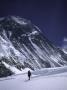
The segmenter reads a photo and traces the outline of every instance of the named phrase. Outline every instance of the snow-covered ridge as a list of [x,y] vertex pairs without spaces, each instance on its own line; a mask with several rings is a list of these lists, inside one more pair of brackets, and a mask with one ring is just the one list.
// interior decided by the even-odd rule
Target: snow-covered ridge
[[26,25],[27,24],[25,20],[26,19],[24,19],[17,17],[12,16],[12,19],[16,21],[18,23],[22,25]]

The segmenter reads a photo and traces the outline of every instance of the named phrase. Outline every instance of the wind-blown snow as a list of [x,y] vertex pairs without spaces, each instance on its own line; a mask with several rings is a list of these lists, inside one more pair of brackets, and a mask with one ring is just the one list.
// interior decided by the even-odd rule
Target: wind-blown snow
[[21,18],[17,18],[12,16],[12,19],[16,21],[18,23],[22,25],[26,25],[27,24],[24,20],[23,22]]
[[[43,71],[40,70],[39,72],[43,72],[39,75],[39,73],[36,75],[35,76],[32,72],[32,76],[30,82],[28,79],[27,74],[23,74],[17,75],[11,77],[3,78],[0,79],[0,90],[67,90],[67,71],[66,71],[63,73],[63,69],[67,69],[67,67],[65,67],[61,68],[59,68],[59,72],[60,70],[61,69],[62,71],[61,73],[57,72],[54,74],[52,72],[51,74],[52,70],[52,69],[49,70],[47,69],[49,73],[51,73],[50,76],[47,72],[47,75],[45,74],[46,72],[44,74]],[[55,68],[56,70],[57,71],[57,68]],[[36,73],[35,71],[34,73]]]

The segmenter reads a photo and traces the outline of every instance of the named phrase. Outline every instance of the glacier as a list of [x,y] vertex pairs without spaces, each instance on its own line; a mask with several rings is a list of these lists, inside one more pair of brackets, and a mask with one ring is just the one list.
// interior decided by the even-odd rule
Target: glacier
[[[36,71],[32,72],[32,76],[30,81],[29,81],[27,76],[27,72],[23,74],[18,74],[10,76],[6,78],[0,78],[0,90],[60,90],[58,89],[63,90],[67,90],[67,67],[62,67],[58,68],[50,68],[49,70],[49,68],[41,70],[37,70],[37,74]],[[66,70],[65,72],[63,71]],[[61,70],[61,74],[60,72]]]

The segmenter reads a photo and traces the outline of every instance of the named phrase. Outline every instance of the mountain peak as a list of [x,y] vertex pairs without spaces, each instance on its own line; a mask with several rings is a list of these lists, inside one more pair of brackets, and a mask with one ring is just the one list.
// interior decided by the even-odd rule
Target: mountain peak
[[7,20],[8,21],[12,21],[12,20],[21,25],[25,25],[31,23],[31,21],[23,18],[21,18],[18,16],[8,16],[0,18],[0,21]]
[[57,67],[67,65],[67,56],[65,55],[64,54],[61,50],[57,50],[56,46],[55,48],[54,46],[41,32],[41,31],[38,27],[31,23],[32,22],[23,18],[13,16],[9,16],[7,17],[1,18],[0,21],[0,57],[1,61],[5,62],[6,63],[10,66],[13,66],[21,70],[22,67],[22,69],[27,68],[29,68],[33,70],[37,69],[46,68],[53,67]]

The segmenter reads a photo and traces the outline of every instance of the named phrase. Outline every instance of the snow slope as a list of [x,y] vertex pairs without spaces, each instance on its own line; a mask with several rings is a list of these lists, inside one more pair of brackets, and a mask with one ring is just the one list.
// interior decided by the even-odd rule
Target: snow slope
[[[57,69],[59,68],[55,68],[55,71],[52,69],[51,69],[47,71],[51,74],[49,75],[50,74],[45,75],[45,73],[39,73],[41,74],[40,77],[38,72],[42,72],[46,70],[45,69],[37,71],[38,74],[37,75],[33,75],[37,73],[35,71],[34,74],[32,72],[32,76],[30,82],[28,79],[27,74],[23,74],[17,75],[11,77],[3,78],[0,79],[0,90],[67,90],[67,71],[63,72],[64,70],[65,69],[66,71],[67,67],[65,67],[61,68]],[[59,71],[63,71],[60,73],[56,72],[59,70]],[[57,73],[54,74],[52,73],[55,72]]]

